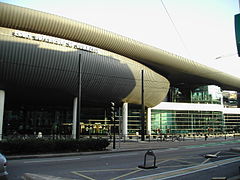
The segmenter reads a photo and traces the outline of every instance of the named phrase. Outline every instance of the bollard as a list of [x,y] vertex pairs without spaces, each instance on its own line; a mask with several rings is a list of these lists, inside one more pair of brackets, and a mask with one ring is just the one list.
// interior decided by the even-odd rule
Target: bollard
[[205,133],[205,141],[206,141],[208,137]]
[[[144,164],[142,165],[137,166],[140,168],[146,169],[150,169],[157,168],[156,163],[156,156],[152,150],[149,150],[145,153],[144,158]],[[153,165],[151,166],[147,166],[147,156],[153,156],[154,160]]]

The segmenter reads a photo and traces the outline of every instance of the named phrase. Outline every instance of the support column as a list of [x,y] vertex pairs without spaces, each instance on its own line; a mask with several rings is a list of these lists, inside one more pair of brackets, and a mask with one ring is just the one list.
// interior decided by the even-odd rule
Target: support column
[[3,136],[2,132],[4,131],[2,131],[3,127],[3,121],[4,109],[5,95],[5,91],[1,90],[0,91],[0,140],[1,142]]
[[123,103],[122,111],[123,125],[123,137],[126,138],[127,138],[128,134],[128,103]]
[[79,98],[75,97],[73,103],[73,117],[72,132],[72,138],[75,139],[76,139],[76,135],[77,121],[77,103],[78,99]]
[[147,111],[147,135],[151,135],[151,108],[148,108]]
[[[240,92],[238,90],[237,93],[237,107],[240,108]],[[223,103],[223,96],[222,98],[222,105]],[[240,4],[239,3],[239,5],[240,5]]]

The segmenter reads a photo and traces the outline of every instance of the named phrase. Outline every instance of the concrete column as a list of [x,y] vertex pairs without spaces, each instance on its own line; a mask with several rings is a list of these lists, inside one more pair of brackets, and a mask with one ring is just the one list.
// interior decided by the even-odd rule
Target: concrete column
[[76,97],[75,96],[73,103],[73,117],[72,132],[72,138],[75,139],[76,139],[76,135],[77,121],[77,102],[78,98]]
[[123,103],[122,111],[123,125],[123,130],[122,128],[123,132],[123,137],[126,138],[128,134],[128,103]]
[[147,111],[147,134],[150,135],[151,135],[151,108],[148,108]]
[[3,122],[4,109],[5,95],[5,91],[1,90],[0,91],[0,142],[2,140],[3,134],[2,136]]
[[[240,92],[238,90],[237,93],[237,107],[240,108]],[[222,97],[222,105],[223,103],[223,95]],[[239,5],[240,5],[240,4],[239,3]],[[222,91],[221,92],[222,94]]]

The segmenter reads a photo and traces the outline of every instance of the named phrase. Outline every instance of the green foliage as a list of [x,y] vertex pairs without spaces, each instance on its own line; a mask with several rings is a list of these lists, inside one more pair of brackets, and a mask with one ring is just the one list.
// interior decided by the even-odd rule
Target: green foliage
[[82,138],[84,139],[74,140],[76,139],[58,140],[36,139],[11,139],[0,141],[0,152],[6,155],[19,154],[28,154],[47,153],[52,153],[69,152],[73,152],[94,151],[100,151],[106,149],[106,148],[109,144],[108,140],[104,139],[86,139]]

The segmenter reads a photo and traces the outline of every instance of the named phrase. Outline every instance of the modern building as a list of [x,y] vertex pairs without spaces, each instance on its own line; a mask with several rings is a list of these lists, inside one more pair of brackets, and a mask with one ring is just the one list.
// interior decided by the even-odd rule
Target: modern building
[[[120,35],[89,25],[62,17],[12,5],[0,3],[0,130],[1,138],[9,135],[22,134],[34,135],[40,131],[45,135],[67,135],[75,137],[78,96],[81,104],[80,125],[80,134],[106,134],[112,132],[112,123],[108,116],[109,103],[114,101],[118,108],[117,117],[119,130],[124,136],[138,132],[141,126],[140,119],[142,84],[144,88],[144,104],[147,109],[146,133],[151,134],[156,128],[168,129],[161,124],[164,120],[159,120],[155,117],[159,116],[158,110],[163,111],[168,116],[174,117],[176,121],[166,122],[171,124],[171,131],[180,132],[189,131],[187,132],[205,131],[205,129],[199,129],[192,121],[196,108],[190,108],[184,117],[189,126],[180,130],[177,126],[179,117],[174,115],[173,105],[170,109],[163,108],[163,101],[193,103],[199,103],[206,100],[210,103],[221,106],[223,98],[219,100],[219,95],[210,96],[203,85],[216,85],[220,88],[239,91],[240,87],[240,78],[231,75],[212,68]],[[218,127],[221,123],[219,119],[222,111],[210,108],[206,114],[211,114],[214,127]],[[202,93],[202,100],[198,99]],[[201,109],[207,104],[202,104]]]
[[185,134],[191,134],[214,133],[228,133],[239,132],[240,122],[240,109],[236,107],[236,101],[230,96],[231,101],[223,101],[227,99],[223,97],[226,93],[235,94],[236,96],[236,92],[221,92],[219,87],[210,85],[212,86],[205,86],[197,88],[191,95],[191,102],[187,103],[179,102],[163,102],[156,106],[151,109],[151,116],[150,118],[152,123],[151,126],[151,134],[157,134],[160,132],[164,133]]

